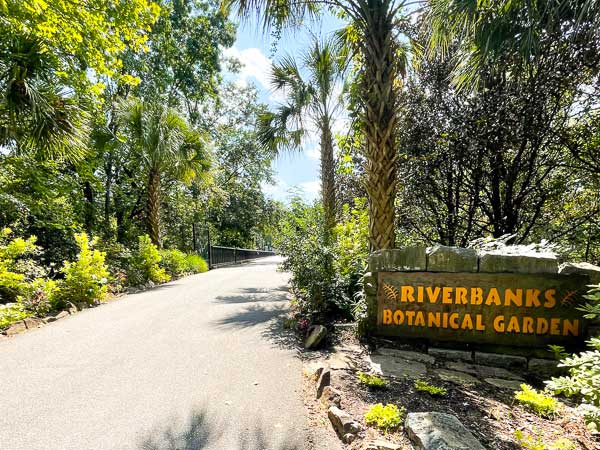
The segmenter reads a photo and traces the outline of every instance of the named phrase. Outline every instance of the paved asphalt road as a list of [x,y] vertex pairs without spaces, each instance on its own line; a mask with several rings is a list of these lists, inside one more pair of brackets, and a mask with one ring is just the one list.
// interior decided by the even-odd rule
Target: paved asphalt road
[[189,277],[85,311],[28,333],[0,341],[0,450],[13,450],[304,450],[309,448],[306,415],[301,396],[301,364],[280,332],[280,323],[276,319],[287,307],[285,294],[287,275],[276,271],[279,258],[273,257]]

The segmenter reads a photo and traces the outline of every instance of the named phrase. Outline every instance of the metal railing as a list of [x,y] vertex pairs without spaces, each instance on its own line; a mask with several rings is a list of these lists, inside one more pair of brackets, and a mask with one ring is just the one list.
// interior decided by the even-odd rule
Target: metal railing
[[208,257],[209,267],[211,268],[226,264],[233,264],[249,260],[270,256],[274,256],[276,252],[270,251],[256,250],[217,246],[209,246],[208,251]]

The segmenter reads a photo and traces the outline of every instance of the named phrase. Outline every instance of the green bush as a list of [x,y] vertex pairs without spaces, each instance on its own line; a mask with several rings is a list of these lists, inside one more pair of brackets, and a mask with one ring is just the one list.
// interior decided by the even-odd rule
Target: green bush
[[98,250],[93,249],[95,241],[90,242],[87,233],[81,233],[74,235],[79,248],[79,253],[75,262],[65,262],[61,271],[65,277],[60,284],[60,289],[58,293],[59,299],[59,304],[84,302],[90,304],[103,299],[106,295],[109,272],[105,262],[105,254]]
[[31,317],[31,313],[24,310],[23,305],[19,304],[8,306],[0,309],[0,330],[3,330],[7,328],[12,324],[27,317]]
[[432,385],[422,380],[417,380],[414,384],[415,389],[421,392],[425,392],[433,396],[444,396],[447,394],[447,390],[445,388]]
[[8,228],[0,229],[0,298],[5,302],[13,301],[19,296],[27,285],[26,275],[18,267],[20,259],[25,256],[34,252],[39,248],[35,245],[36,239],[34,235],[26,240],[19,238],[8,240],[13,231]]
[[186,258],[186,254],[176,249],[169,249],[167,250],[160,250],[159,252],[161,259],[160,264],[159,262],[160,267],[164,269],[166,273],[173,277],[179,277],[183,275],[188,272],[188,268]]
[[370,375],[359,371],[358,374],[358,379],[361,384],[364,384],[372,388],[379,389],[387,387],[387,382],[383,379],[375,375]]
[[[588,341],[590,350],[569,356],[564,354],[559,366],[568,369],[568,376],[555,377],[546,382],[547,388],[557,394],[561,394],[570,397],[578,397],[584,404],[586,411],[586,420],[590,426],[596,429],[600,428],[600,337],[594,337]],[[600,285],[592,286],[586,298],[590,301],[581,309],[586,312],[585,318],[596,320],[600,317]]]
[[61,305],[59,294],[59,287],[57,282],[53,280],[39,278],[35,280],[27,285],[22,291],[22,295],[19,296],[18,301],[22,306],[24,310],[36,316],[41,317],[53,310],[58,309]]
[[329,237],[327,236],[324,216],[320,204],[308,205],[298,198],[294,198],[291,203],[290,209],[280,224],[280,234],[277,238],[276,243],[280,253],[285,259],[282,268],[291,273],[290,285],[296,299],[294,306],[299,314],[320,321],[342,314],[350,317],[350,305],[342,298],[343,290],[339,288],[333,265],[333,255]]
[[526,450],[574,450],[577,448],[574,442],[566,438],[560,438],[554,441],[548,446],[544,442],[540,435],[534,434],[526,434],[520,430],[515,430],[514,433],[515,438],[520,447]]
[[403,407],[399,408],[393,404],[388,404],[384,407],[380,402],[370,408],[365,415],[365,420],[367,424],[374,425],[383,430],[387,433],[390,430],[396,429],[401,423],[406,411]]
[[517,391],[515,394],[515,399],[521,404],[542,417],[551,417],[558,411],[560,404],[554,397],[543,392],[539,392],[527,384],[521,384],[521,391]]
[[138,245],[130,259],[127,271],[128,284],[133,285],[139,285],[151,281],[155,283],[162,283],[170,280],[170,276],[165,272],[164,268],[160,268],[161,256],[159,250],[152,242],[148,235],[138,236]]
[[186,272],[191,273],[200,273],[207,272],[209,269],[207,262],[200,256],[196,254],[187,254],[186,257]]

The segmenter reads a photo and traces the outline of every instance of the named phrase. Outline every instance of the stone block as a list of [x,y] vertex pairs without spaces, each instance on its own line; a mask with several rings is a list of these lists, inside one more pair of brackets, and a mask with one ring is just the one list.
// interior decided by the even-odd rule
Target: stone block
[[445,367],[450,370],[464,372],[480,378],[499,378],[511,380],[517,380],[523,382],[524,380],[521,376],[514,373],[503,368],[478,365],[461,362],[452,361],[446,363]]
[[478,272],[478,257],[476,249],[443,246],[439,245],[427,249],[427,271],[438,272]]
[[463,350],[447,349],[431,347],[428,350],[428,354],[435,358],[439,358],[447,360],[456,360],[470,362],[472,361],[472,352]]
[[321,394],[320,400],[323,405],[328,408],[331,406],[335,406],[339,408],[341,405],[341,397],[342,395],[340,391],[336,389],[331,386],[326,386],[323,391],[322,396]]
[[514,380],[510,380],[495,378],[485,378],[485,382],[499,388],[503,389],[507,389],[515,391],[520,390],[521,381]]
[[354,435],[360,432],[362,429],[361,425],[352,418],[349,414],[335,406],[331,406],[328,410],[328,416],[333,426],[336,431],[340,436],[344,437],[348,434],[352,434]]
[[373,354],[370,358],[370,365],[372,371],[381,375],[390,377],[418,379],[425,375],[427,371],[427,366],[421,362],[408,360],[389,356]]
[[37,328],[43,324],[43,322],[41,319],[30,317],[23,319],[23,321],[28,329],[32,329]]
[[498,252],[482,252],[479,256],[479,272],[483,272],[492,273],[501,272],[530,274],[541,273],[558,273],[558,258],[549,254],[539,254],[517,255],[509,254]]
[[569,275],[574,274],[585,275],[589,277],[591,284],[600,284],[600,267],[589,263],[584,262],[580,263],[574,263],[568,262],[560,265],[558,273],[564,275]]
[[455,416],[448,414],[433,412],[422,412],[420,413],[408,413],[406,421],[405,428],[410,439],[417,450],[485,450],[485,448],[474,436],[470,431],[465,428],[462,424]]
[[506,368],[507,369],[527,369],[527,358],[520,356],[493,353],[475,352],[474,358],[476,363],[489,366]]
[[21,319],[20,321],[16,322],[11,325],[10,325],[8,329],[6,329],[5,334],[8,336],[15,335],[23,332],[27,330],[27,328],[25,324]]
[[321,373],[317,381],[316,390],[316,397],[317,399],[321,398],[322,395],[324,390],[327,386],[330,386],[331,380],[331,371],[328,369],[324,369]]
[[362,448],[362,450],[402,450],[402,447],[399,445],[388,441],[380,440],[373,440],[371,441],[367,441]]
[[394,358],[420,362],[428,364],[432,364],[435,362],[435,358],[433,356],[423,353],[411,351],[389,348],[385,347],[377,348],[377,353],[381,355],[393,357]]
[[308,336],[305,341],[304,348],[308,350],[310,349],[314,349],[318,347],[323,343],[325,338],[327,334],[327,329],[322,325],[314,325],[309,330]]
[[404,247],[396,249],[387,249],[374,252],[369,256],[368,265],[369,272],[381,272],[410,271],[426,271],[426,247]]
[[559,375],[565,369],[558,368],[558,360],[549,359],[531,358],[528,363],[528,372],[529,372],[541,378],[547,378],[553,376]]
[[463,372],[449,370],[443,369],[437,369],[433,372],[443,380],[450,382],[461,385],[475,385],[481,382],[479,380],[473,376]]

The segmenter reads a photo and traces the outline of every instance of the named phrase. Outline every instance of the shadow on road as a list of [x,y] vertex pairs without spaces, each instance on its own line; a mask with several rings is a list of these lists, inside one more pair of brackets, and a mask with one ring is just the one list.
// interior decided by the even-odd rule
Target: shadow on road
[[287,299],[286,295],[288,290],[287,285],[283,285],[276,288],[244,288],[239,290],[239,295],[219,296],[216,297],[216,301],[219,302],[234,304],[246,303],[269,302],[285,302]]
[[237,444],[229,444],[225,447],[216,447],[222,438],[227,437],[227,424],[212,421],[205,408],[198,408],[191,412],[188,422],[183,424],[179,421],[175,420],[163,426],[158,426],[140,441],[139,450],[197,450],[221,448],[225,450],[305,450],[287,436],[281,439],[274,439],[273,434],[266,431],[264,426],[260,421],[245,427],[245,431],[237,436]]

